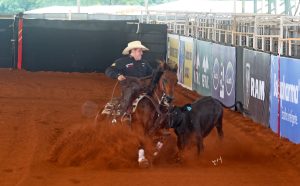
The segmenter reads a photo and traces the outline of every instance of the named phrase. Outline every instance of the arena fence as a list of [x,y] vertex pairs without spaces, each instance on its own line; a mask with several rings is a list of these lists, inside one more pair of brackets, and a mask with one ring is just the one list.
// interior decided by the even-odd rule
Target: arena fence
[[[119,20],[57,20],[35,19],[25,19],[17,17],[14,20],[4,20],[0,19],[0,28],[5,27],[4,32],[1,36],[1,46],[5,50],[1,50],[0,67],[5,68],[9,67],[34,71],[53,71],[76,72],[103,72],[113,61],[122,56],[122,51],[127,45],[127,43],[133,40],[139,40],[151,50],[143,55],[153,66],[157,66],[155,60],[160,58],[164,59],[166,55],[167,29],[167,25],[143,24],[138,22],[138,20],[133,21]],[[15,34],[12,33],[15,28]]]
[[[179,68],[178,72],[179,82],[185,87],[196,91],[202,95],[210,95],[223,102],[226,106],[231,106],[237,101],[242,102],[245,110],[245,114],[256,122],[260,123],[270,128],[281,136],[285,137],[296,143],[300,143],[300,127],[298,119],[300,116],[299,91],[300,83],[300,74],[298,70],[300,67],[300,60],[286,57],[272,55],[268,53],[240,47],[227,46],[206,41],[199,40],[188,37],[171,34],[168,34],[168,50],[167,57],[169,62],[177,64]],[[278,96],[278,85],[280,84],[280,96]],[[280,76],[280,83],[278,81]]]
[[13,19],[0,19],[0,67],[5,68],[7,68],[12,67],[13,63],[12,65],[13,58],[12,58],[14,50],[13,52],[13,48],[12,46],[13,42],[12,40],[13,36]]

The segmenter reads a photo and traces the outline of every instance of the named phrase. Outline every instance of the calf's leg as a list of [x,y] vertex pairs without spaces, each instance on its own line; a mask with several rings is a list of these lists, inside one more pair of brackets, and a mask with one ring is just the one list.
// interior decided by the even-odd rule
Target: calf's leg
[[216,122],[216,126],[218,134],[220,139],[222,139],[224,135],[222,127],[223,111],[219,116]]
[[203,137],[201,133],[199,132],[197,132],[196,135],[197,151],[197,153],[199,156],[201,151],[202,153],[204,150]]
[[177,137],[177,143],[178,151],[176,159],[177,162],[181,162],[183,158],[183,154],[185,146],[185,138],[184,134],[180,134],[176,133]]

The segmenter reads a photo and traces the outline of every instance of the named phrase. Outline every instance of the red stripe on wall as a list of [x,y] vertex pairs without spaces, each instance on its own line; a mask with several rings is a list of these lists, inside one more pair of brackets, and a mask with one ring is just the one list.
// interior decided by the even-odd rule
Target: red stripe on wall
[[23,50],[22,46],[23,36],[22,37],[23,29],[23,19],[21,18],[19,19],[18,32],[18,60],[17,67],[18,69],[22,69],[22,50]]

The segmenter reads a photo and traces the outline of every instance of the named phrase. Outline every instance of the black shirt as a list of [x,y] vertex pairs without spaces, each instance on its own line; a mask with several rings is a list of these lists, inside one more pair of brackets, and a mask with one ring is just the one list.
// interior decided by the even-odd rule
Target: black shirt
[[152,75],[152,71],[153,71],[152,67],[149,65],[147,61],[143,60],[136,61],[133,57],[128,56],[117,59],[110,67],[108,67],[105,72],[105,73],[107,76],[112,78],[115,79],[120,75],[136,77],[138,77],[138,78]]

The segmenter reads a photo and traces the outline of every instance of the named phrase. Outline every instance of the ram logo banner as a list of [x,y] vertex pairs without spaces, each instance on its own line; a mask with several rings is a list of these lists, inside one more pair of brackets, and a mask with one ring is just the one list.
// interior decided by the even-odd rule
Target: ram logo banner
[[167,60],[168,64],[170,64],[173,68],[175,65],[175,63],[178,67],[179,65],[179,35],[169,34],[168,35],[168,55]]
[[213,44],[212,51],[214,62],[213,61],[212,78],[212,82],[213,86],[212,91],[212,96],[218,99],[223,102],[226,106],[232,106],[235,102],[235,91],[236,63],[236,59],[235,55],[236,51],[234,47],[225,46],[216,44]]
[[251,78],[251,97],[253,97],[260,100],[264,101],[265,97],[265,90],[264,92],[265,86],[265,82],[262,80],[256,79],[252,77]]
[[[300,126],[299,122],[300,112],[299,96],[300,84],[300,75],[299,71],[300,67],[300,60],[291,58],[284,57],[280,57],[280,81],[278,78],[278,62],[279,60],[277,56],[272,56],[271,67],[271,72],[270,76],[271,80],[270,89],[271,89],[270,98],[271,101],[270,106],[270,110],[271,114],[270,119],[270,126],[274,132],[278,133],[278,117],[277,117],[280,112],[280,135],[287,138],[292,141],[296,143],[300,143]],[[278,113],[278,84],[280,87],[280,110]]]
[[269,128],[269,101],[270,87],[269,89],[270,81],[270,61],[271,59],[270,54],[265,53],[251,50],[247,49],[243,49],[243,93],[244,97],[243,104],[244,108],[248,111],[250,117],[256,122],[261,123]]

